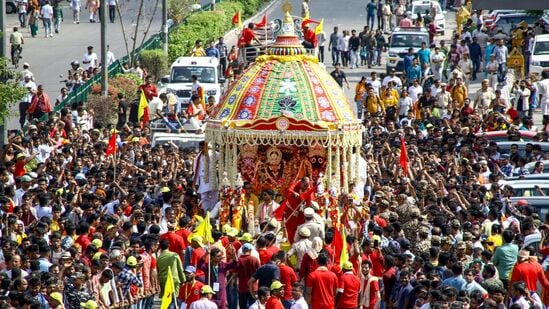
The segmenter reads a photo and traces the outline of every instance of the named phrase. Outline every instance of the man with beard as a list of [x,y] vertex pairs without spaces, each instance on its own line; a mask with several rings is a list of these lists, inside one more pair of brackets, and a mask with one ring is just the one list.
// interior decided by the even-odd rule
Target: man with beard
[[308,177],[303,177],[300,181],[296,181],[290,186],[287,192],[286,205],[284,216],[286,219],[286,225],[288,233],[288,238],[290,241],[294,239],[297,226],[305,222],[304,218],[303,209],[310,204],[313,194],[315,190]]

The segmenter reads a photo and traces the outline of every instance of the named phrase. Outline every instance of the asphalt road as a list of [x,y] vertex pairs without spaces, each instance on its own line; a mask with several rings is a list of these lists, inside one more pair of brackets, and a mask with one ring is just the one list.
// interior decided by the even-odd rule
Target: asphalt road
[[[328,39],[334,26],[338,26],[340,34],[344,30],[357,30],[357,33],[361,32],[366,23],[366,1],[360,0],[339,0],[335,6],[333,0],[316,0],[310,2],[310,18],[319,21],[324,17],[324,31]],[[354,87],[361,77],[365,76],[369,77],[372,71],[376,71],[379,75],[386,72],[385,58],[386,54],[385,52],[382,57],[382,65],[369,69],[364,66],[355,69],[343,68],[351,85],[351,89],[343,88],[351,105],[354,105]],[[449,10],[446,15],[446,30],[444,36],[439,35],[436,37],[437,45],[440,40],[450,41],[452,33],[456,28],[456,15],[454,11]],[[267,15],[269,20],[283,17],[281,5],[285,0],[278,0],[279,3],[272,6],[267,10]],[[480,73],[476,81],[470,83],[469,92],[471,98],[480,87],[480,83],[484,73]],[[301,12],[301,0],[289,0],[293,8],[292,15],[300,16]],[[328,72],[333,70],[330,52],[327,50],[328,42],[326,42],[325,49],[325,65]],[[542,124],[542,118],[539,109],[534,112],[534,123],[539,128]],[[236,40],[233,35],[225,41],[234,44]],[[254,21],[258,23],[262,16],[258,16]],[[374,24],[377,28],[377,18]]]
[[[35,76],[37,84],[42,84],[53,103],[60,93],[60,89],[65,85],[59,81],[65,79],[70,65],[70,61],[77,60],[81,62],[87,46],[93,46],[100,60],[100,23],[89,23],[89,11],[84,9],[86,1],[81,0],[82,10],[80,18],[80,24],[73,24],[72,11],[68,2],[63,1],[64,5],[63,10],[64,21],[62,23],[60,33],[51,38],[44,38],[44,30],[40,22],[38,34],[34,39],[30,36],[30,28],[20,29],[20,32],[24,35],[25,41],[22,54],[23,58],[20,64],[28,61]],[[143,14],[137,35],[137,47],[141,42],[147,25],[152,17],[153,19],[147,38],[161,30],[161,0],[158,1],[158,8],[153,16],[153,13],[157,0],[144,0]],[[123,21],[130,50],[132,45],[131,37],[135,30],[140,0],[119,0]],[[117,59],[127,54],[120,20],[117,15],[114,23],[107,23],[107,43]],[[16,104],[6,124],[8,130],[19,128],[18,119],[18,109]],[[8,36],[10,35],[14,26],[20,26],[16,14],[8,14],[6,27]],[[212,0],[201,0],[202,4],[210,3]]]

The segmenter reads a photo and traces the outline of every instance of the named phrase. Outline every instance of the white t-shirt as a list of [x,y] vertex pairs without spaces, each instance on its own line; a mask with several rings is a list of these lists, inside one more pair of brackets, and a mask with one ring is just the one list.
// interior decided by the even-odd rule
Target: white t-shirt
[[402,87],[402,83],[401,79],[397,76],[392,77],[389,75],[383,79],[382,85],[386,87],[391,80],[395,86],[395,88],[399,89]]
[[37,89],[37,88],[36,84],[32,81],[30,81],[26,83],[23,80],[21,83],[21,86],[30,90],[26,96],[22,99],[22,102],[31,102],[33,95],[30,91],[36,91]]
[[416,86],[413,85],[409,87],[408,90],[409,95],[412,100],[412,102],[416,102],[421,94],[423,93],[423,90],[421,86],[420,85]]
[[107,53],[107,66],[110,66],[116,59],[113,52],[109,50]]
[[52,19],[53,17],[53,9],[51,5],[47,4],[43,6],[42,7],[41,12],[40,12],[43,19]]
[[18,12],[21,13],[26,13],[27,11],[27,4],[28,4],[27,0],[18,0],[17,2],[18,8]]
[[370,78],[367,83],[371,84],[373,89],[375,93],[379,96],[379,91],[381,87],[381,83],[379,79],[377,79],[374,81],[373,82]]
[[88,70],[90,68],[94,68],[97,66],[98,58],[96,53],[94,52],[90,53],[92,54],[85,53],[83,57],[82,64],[82,66],[84,70]]
[[401,115],[406,115],[408,112],[413,103],[411,98],[408,96],[406,97],[402,97],[399,99],[398,106],[399,110],[398,114]]
[[163,112],[164,104],[162,100],[158,97],[154,97],[149,103],[148,110],[149,108],[149,115],[151,119],[155,118],[156,116],[157,111]]
[[296,300],[294,304],[292,304],[291,309],[307,309],[309,308],[308,305],[305,300],[304,297],[299,298],[301,299]]

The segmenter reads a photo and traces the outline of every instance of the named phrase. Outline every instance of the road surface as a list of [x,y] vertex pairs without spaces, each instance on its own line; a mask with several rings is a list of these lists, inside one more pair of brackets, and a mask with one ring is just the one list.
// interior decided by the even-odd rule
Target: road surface
[[[79,24],[73,24],[72,11],[68,2],[63,1],[63,12],[64,20],[61,26],[61,31],[52,38],[45,38],[43,28],[40,22],[38,34],[35,38],[31,37],[29,27],[19,30],[24,36],[25,41],[22,54],[23,58],[19,65],[28,61],[35,76],[37,85],[42,83],[53,104],[60,93],[60,89],[65,85],[59,81],[65,79],[70,65],[70,61],[76,60],[81,62],[87,46],[93,46],[100,60],[100,23],[89,23],[89,12],[83,8],[87,0],[81,0],[82,10]],[[153,16],[156,0],[144,0],[143,15],[139,27],[136,48],[141,43],[145,29],[152,15],[153,21],[147,37],[159,32],[161,28],[161,1],[158,1],[158,8]],[[114,23],[107,23],[107,43],[116,57],[120,58],[127,54],[124,42],[122,29],[117,15]],[[119,0],[125,29],[129,43],[130,51],[132,42],[130,38],[134,32],[140,0]],[[12,110],[11,117],[6,121],[7,130],[19,129],[18,117],[18,108],[16,104]],[[11,34],[14,26],[20,26],[16,14],[8,14],[6,23],[7,35]],[[211,0],[200,0],[203,5],[211,2]],[[7,50],[9,51],[9,41]]]
[[[339,0],[335,6],[333,0],[316,0],[309,3],[311,19],[319,21],[324,17],[324,31],[328,39],[334,26],[338,26],[340,34],[344,30],[357,30],[357,33],[361,32],[366,23],[366,1],[352,0]],[[355,69],[343,68],[352,89],[343,88],[351,105],[354,106],[354,87],[359,80],[363,76],[369,77],[372,71],[376,71],[379,75],[386,72],[386,67],[385,60],[386,53],[384,53],[382,59],[382,65],[368,69],[364,66]],[[456,27],[456,12],[449,10],[446,15],[446,28],[445,35],[436,37],[437,46],[440,40],[451,41],[451,36]],[[279,0],[280,3],[271,6],[267,11],[267,15],[269,20],[283,17],[281,6],[284,0]],[[469,92],[471,98],[480,87],[480,83],[483,79],[484,73],[480,73],[476,81],[470,83]],[[328,72],[333,71],[332,63],[330,53],[327,49],[328,45],[328,40],[325,47],[325,65]],[[289,0],[293,8],[292,15],[300,16],[301,12],[301,0]],[[538,108],[534,113],[534,124],[539,127],[542,126],[542,118],[541,113]],[[226,39],[229,45],[236,42],[234,35]],[[260,22],[262,15],[255,18],[254,22]],[[374,24],[377,28],[377,18]]]

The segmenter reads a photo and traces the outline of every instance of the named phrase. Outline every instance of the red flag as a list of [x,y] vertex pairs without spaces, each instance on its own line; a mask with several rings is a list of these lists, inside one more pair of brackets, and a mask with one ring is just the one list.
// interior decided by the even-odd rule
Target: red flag
[[144,111],[142,119],[141,128],[143,129],[145,127],[149,120],[149,113],[148,106],[144,108]]
[[285,199],[280,205],[273,213],[273,215],[278,221],[282,221],[283,220],[284,212],[286,208],[287,201]]
[[407,151],[404,138],[402,137],[401,136],[401,141],[400,160],[400,164],[402,168],[404,171],[405,176],[408,176],[408,158]]
[[334,263],[339,265],[341,253],[343,248],[343,239],[339,228],[334,228],[334,234],[331,246],[333,247],[334,251]]
[[105,154],[107,157],[116,152],[117,145],[116,142],[116,131],[113,131],[109,140],[106,150]]
[[309,19],[304,19],[301,24],[301,27],[302,29],[307,25],[311,23],[318,24],[320,24],[320,22],[315,20]]
[[265,14],[262,19],[261,22],[257,23],[255,23],[254,27],[260,28],[265,27],[267,23],[267,19],[266,14]]
[[234,16],[232,18],[232,24],[235,25],[240,25],[241,23],[240,11],[239,11],[237,12],[236,12]]

